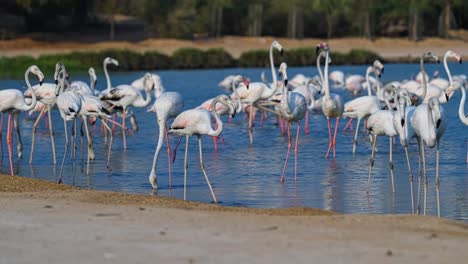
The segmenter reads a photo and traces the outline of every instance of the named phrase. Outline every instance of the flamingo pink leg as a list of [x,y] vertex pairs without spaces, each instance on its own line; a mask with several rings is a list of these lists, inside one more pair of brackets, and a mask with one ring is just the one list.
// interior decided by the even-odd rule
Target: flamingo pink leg
[[305,122],[305,133],[308,134],[310,133],[309,124],[309,111],[306,111]]
[[327,119],[328,126],[329,138],[329,146],[326,154],[326,158],[330,157],[329,156],[330,151],[332,146],[332,142],[331,127],[330,119],[328,117]]
[[337,133],[339,122],[339,118],[336,118],[335,131],[334,130],[333,143],[333,155],[335,159],[336,156],[336,139]]
[[264,119],[265,115],[265,111],[263,110],[261,114],[260,121],[260,126],[263,127]]
[[[363,134],[365,134],[367,130],[367,119],[364,120],[364,125],[362,131]],[[360,129],[358,127],[355,129]]]
[[177,141],[175,148],[174,149],[174,154],[172,160],[172,162],[173,164],[176,158],[177,149],[180,143],[181,143],[182,137],[179,137],[178,143]]
[[124,149],[126,149],[126,112],[125,108],[122,112],[122,127],[123,139]]
[[169,139],[168,134],[167,126],[166,124],[165,131],[166,143],[167,147],[168,163],[168,171],[169,183],[169,187],[172,188],[172,172],[171,155],[171,148]]
[[14,175],[13,171],[13,167],[12,154],[13,156],[12,149],[12,143],[13,145],[12,138],[12,122],[11,115],[9,112],[8,116],[7,131],[7,144],[9,157],[10,169],[10,175],[12,176]]
[[[4,117],[4,113],[1,113],[0,124],[0,145],[1,157],[1,161],[3,161],[3,145],[2,143],[3,139],[2,135],[3,125]],[[468,160],[467,161],[468,163]]]
[[344,132],[349,128],[347,127],[350,127],[350,131],[354,130],[353,129],[353,118],[350,118],[349,120],[343,129],[343,133]]
[[284,165],[282,175],[279,181],[283,183],[284,181],[285,172],[286,170],[289,158],[290,152],[292,145],[291,127],[291,123],[289,121],[287,125],[288,137],[288,147],[287,151]]
[[300,130],[300,122],[297,122],[296,134],[295,151],[295,181],[297,181],[297,175],[298,159],[298,146]]

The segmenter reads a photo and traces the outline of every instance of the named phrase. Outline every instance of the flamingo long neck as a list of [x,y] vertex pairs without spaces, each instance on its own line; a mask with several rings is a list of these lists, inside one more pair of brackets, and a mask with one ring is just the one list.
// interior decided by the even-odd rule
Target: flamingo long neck
[[[24,107],[20,110],[27,111],[31,110],[36,106],[37,100],[36,95],[34,91],[32,89],[29,79],[29,75],[31,71],[30,67],[25,73],[25,81],[29,90],[31,90],[31,103],[28,105],[25,100],[24,103]],[[24,101],[24,98],[23,99]]]
[[159,133],[158,137],[158,141],[154,157],[153,162],[153,166],[151,172],[152,176],[153,174],[155,178],[156,177],[156,173],[157,163],[160,151],[162,147],[164,139],[165,132],[166,120],[159,119],[160,117],[158,116]]
[[112,87],[110,77],[108,73],[107,66],[107,65],[104,61],[103,66],[105,75],[107,83],[107,89],[108,93],[110,91]]
[[449,85],[452,85],[453,83],[453,81],[451,73],[448,67],[447,58],[448,60],[448,55],[449,55],[447,51],[444,56],[444,67],[449,80]]
[[371,72],[372,72],[373,68],[369,66],[367,69],[366,74],[366,80],[368,92],[368,96],[372,96],[372,93],[370,83],[369,77]]
[[464,112],[464,108],[466,99],[466,92],[464,87],[461,87],[462,96],[460,102],[459,109],[458,111],[459,117],[462,123],[468,126],[468,119],[465,114]]
[[326,54],[325,62],[324,73],[324,77],[323,75],[324,80],[324,84],[325,97],[328,99],[330,99],[329,82],[328,74],[329,56],[329,52],[327,49]]
[[273,43],[270,47],[269,52],[270,65],[272,74],[273,84],[274,85],[276,85],[277,81],[277,77],[274,66],[273,49]]
[[276,79],[273,85],[274,88],[266,88],[267,90],[267,92],[263,94],[262,95],[261,99],[267,99],[271,97],[276,94],[277,90],[278,90],[280,85],[278,83]]
[[321,51],[317,57],[316,64],[316,65],[319,76],[323,86],[324,83],[324,80],[323,75],[320,64],[321,56],[322,58],[323,54]]
[[235,86],[235,81],[233,81],[231,85],[233,91],[237,98],[238,108],[237,106],[236,112],[240,113],[242,110],[242,102],[240,98],[240,96],[238,92],[236,87]]
[[219,117],[219,116],[216,110],[216,104],[221,102],[218,100],[220,99],[214,99],[212,103],[212,109],[211,111],[217,125],[216,129],[215,130],[211,130],[208,134],[210,136],[214,136],[216,137],[220,135],[223,130],[223,123]]
[[90,87],[93,94],[94,96],[95,92],[95,82],[94,78],[90,73]]
[[427,90],[427,85],[426,74],[424,66],[424,56],[422,56],[420,60],[420,69],[422,74],[423,84],[423,92],[421,96],[423,102],[426,96]]
[[135,107],[146,107],[151,101],[151,94],[146,88],[145,91],[145,100],[141,95],[137,100],[136,99],[132,105]]

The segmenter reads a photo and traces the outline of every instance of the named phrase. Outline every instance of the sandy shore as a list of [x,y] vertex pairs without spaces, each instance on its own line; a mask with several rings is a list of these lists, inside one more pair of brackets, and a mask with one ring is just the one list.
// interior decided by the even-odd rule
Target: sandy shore
[[146,263],[150,262],[163,263],[309,263],[313,260],[317,263],[460,263],[468,259],[468,224],[431,217],[400,215],[343,215],[321,210],[304,208],[271,210],[242,208],[230,208],[153,196],[144,196],[76,189],[43,181],[2,175],[0,179],[0,263]]
[[[13,56],[26,55],[37,57],[43,54],[48,54],[65,53],[75,51],[96,51],[108,49],[128,49],[140,52],[144,52],[150,50],[155,50],[169,55],[179,48],[188,47],[206,50],[212,48],[223,48],[237,59],[241,53],[249,50],[260,49],[268,49],[273,37],[238,37],[228,36],[218,39],[214,39],[194,41],[171,39],[150,39],[139,42],[102,42],[89,44],[74,42],[49,42],[37,41],[26,38],[22,38],[4,41],[0,41],[0,56],[5,56],[9,57]],[[352,49],[365,49],[373,51],[388,59],[393,59],[410,56],[414,57],[418,57],[422,52],[431,51],[441,56],[449,49],[468,57],[468,33],[463,31],[453,33],[457,38],[448,40],[436,38],[427,38],[421,41],[415,42],[409,41],[405,38],[379,38],[374,41],[358,38],[350,38],[332,39],[328,41],[334,51],[343,52],[347,52]],[[313,47],[324,39],[310,39],[296,40],[281,38],[274,38],[282,43],[286,49],[305,47]]]

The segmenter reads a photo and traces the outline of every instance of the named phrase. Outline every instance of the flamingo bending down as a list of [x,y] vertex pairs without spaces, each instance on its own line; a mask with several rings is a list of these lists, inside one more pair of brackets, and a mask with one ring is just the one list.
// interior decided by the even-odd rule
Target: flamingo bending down
[[[329,56],[329,47],[327,43],[319,43],[315,49],[320,52],[318,56],[321,57],[325,57],[324,73],[318,72],[321,76],[323,85],[324,95],[321,100],[321,105],[323,113],[327,119],[329,135],[329,146],[327,151],[326,158],[328,158],[331,149],[333,148],[333,156],[336,157],[336,138],[339,121],[344,109],[342,100],[340,96],[336,94],[331,94],[329,88],[328,72]],[[332,118],[336,118],[335,131],[332,137],[330,119]]]
[[377,96],[373,96],[371,90],[369,79],[370,72],[372,72],[376,75],[377,79],[384,70],[384,66],[379,62],[381,61],[376,60],[373,65],[368,68],[366,72],[366,79],[367,83],[368,95],[359,97],[345,103],[343,117],[357,118],[357,124],[354,137],[353,146],[353,154],[355,153],[357,144],[357,136],[361,119],[366,118],[378,111],[381,110],[380,100],[378,96],[379,96],[381,92],[379,84],[377,87]]
[[169,185],[172,186],[171,169],[171,160],[170,145],[168,137],[166,131],[166,124],[168,119],[179,115],[182,111],[184,104],[183,98],[179,93],[175,92],[165,92],[160,95],[148,111],[149,112],[155,112],[157,117],[157,121],[159,128],[159,132],[157,145],[154,156],[152,168],[149,176],[149,180],[154,190],[158,188],[156,170],[159,153],[162,147],[164,136],[166,137],[167,150],[168,156]]
[[188,156],[188,145],[190,136],[194,135],[198,136],[200,162],[200,165],[214,201],[216,203],[217,201],[206,172],[202,156],[202,144],[201,137],[202,135],[219,136],[223,130],[223,124],[219,117],[218,113],[216,111],[216,104],[221,103],[229,107],[232,115],[234,115],[235,111],[231,99],[223,94],[216,97],[212,104],[213,104],[211,113],[216,121],[217,127],[214,131],[211,126],[211,116],[209,111],[202,109],[193,109],[184,111],[176,117],[167,134],[175,134],[181,136],[186,136],[185,156],[184,163],[184,200],[186,200],[186,184],[188,164],[187,162]]
[[[22,92],[16,89],[6,89],[0,91],[0,112],[4,113],[7,112],[8,114],[7,129],[7,143],[9,156],[10,168],[10,173],[13,177],[14,173],[13,171],[12,152],[12,141],[13,127],[15,127],[17,131],[19,144],[18,145],[18,154],[20,157],[22,150],[22,146],[21,139],[17,122],[17,116],[20,111],[27,111],[31,110],[35,107],[37,100],[36,96],[34,92],[31,93],[31,97],[32,99],[30,103],[27,103],[24,96]],[[25,75],[25,81],[29,90],[33,90],[32,89],[29,79],[29,74],[33,72],[38,78],[41,85],[44,79],[44,75],[36,65],[32,65],[26,70]],[[2,130],[1,126],[0,130]]]
[[126,116],[127,110],[129,106],[140,107],[146,107],[151,101],[151,95],[150,91],[154,88],[154,83],[150,74],[145,74],[145,90],[146,98],[144,98],[139,90],[129,85],[120,85],[116,87],[111,89],[106,93],[101,93],[99,99],[107,102],[115,106],[122,107],[122,131],[123,135],[124,149],[126,149]]
[[[148,72],[147,74],[151,75],[152,80],[154,84],[154,92],[155,98],[157,98],[162,94],[163,94],[165,90],[162,83],[161,79],[159,75],[153,73],[153,74]],[[140,90],[144,90],[145,88],[144,82],[145,76],[142,77],[136,80],[131,83],[131,86],[136,88]]]

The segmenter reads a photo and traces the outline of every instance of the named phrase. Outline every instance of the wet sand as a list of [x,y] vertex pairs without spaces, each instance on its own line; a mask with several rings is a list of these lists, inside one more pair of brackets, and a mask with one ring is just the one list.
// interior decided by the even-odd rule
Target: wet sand
[[404,215],[344,215],[311,208],[269,209],[236,208],[191,202],[168,198],[85,190],[34,179],[0,175],[0,263],[146,263],[150,262],[163,263],[289,263],[293,262],[310,263],[419,263],[463,263],[468,257],[468,224],[432,217]]
[[[43,54],[50,54],[65,53],[75,51],[97,51],[109,49],[129,49],[139,52],[143,52],[153,50],[169,55],[178,49],[186,47],[195,48],[205,50],[212,48],[222,48],[229,52],[233,57],[238,58],[240,54],[246,51],[260,49],[268,49],[273,39],[280,41],[286,49],[306,47],[314,47],[324,39],[309,39],[295,40],[282,38],[262,37],[241,37],[227,36],[222,38],[201,40],[196,41],[172,39],[150,39],[139,42],[129,42],[121,41],[93,43],[89,44],[74,42],[59,42],[55,41],[51,42],[37,41],[27,38],[22,38],[4,41],[0,41],[0,56],[12,56],[27,55],[37,57]],[[431,51],[441,56],[449,49],[461,54],[466,57],[468,53],[468,32],[460,30],[452,33],[455,37],[449,40],[437,38],[426,38],[417,42],[410,41],[406,38],[378,38],[374,41],[361,38],[346,38],[332,39],[328,41],[333,51],[343,52],[347,52],[353,49],[364,49],[373,51],[379,54],[386,59],[395,59],[405,57],[419,57],[420,54],[427,51]]]

